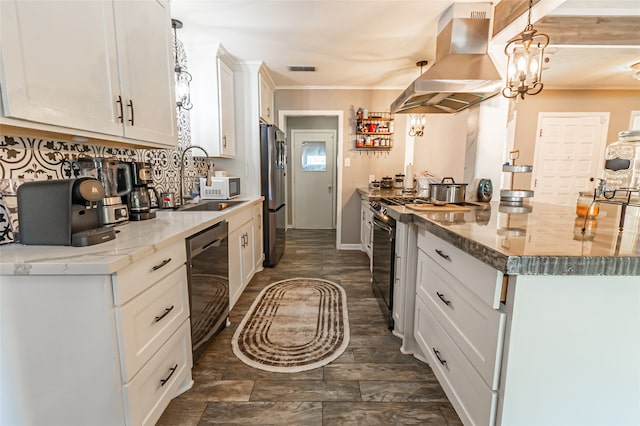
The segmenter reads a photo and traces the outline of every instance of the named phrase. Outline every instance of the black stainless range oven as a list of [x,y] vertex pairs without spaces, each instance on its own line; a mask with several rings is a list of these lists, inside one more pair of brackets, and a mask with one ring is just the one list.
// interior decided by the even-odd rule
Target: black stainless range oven
[[408,197],[397,197],[383,198],[378,201],[369,201],[370,208],[373,213],[372,226],[373,224],[373,254],[372,283],[374,292],[381,300],[384,304],[384,313],[388,323],[389,330],[394,330],[393,309],[393,297],[395,281],[395,258],[396,222],[387,212],[387,206],[402,205],[420,198],[418,197]]

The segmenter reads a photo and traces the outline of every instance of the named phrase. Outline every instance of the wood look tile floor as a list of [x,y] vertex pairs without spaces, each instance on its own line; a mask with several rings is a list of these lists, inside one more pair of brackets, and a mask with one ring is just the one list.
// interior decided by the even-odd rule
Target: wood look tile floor
[[[285,254],[275,268],[267,268],[256,274],[230,314],[231,325],[215,337],[195,364],[193,370],[194,387],[172,401],[159,420],[158,425],[268,424],[279,425],[394,425],[408,424],[457,425],[462,424],[438,383],[430,367],[409,355],[403,355],[399,350],[402,341],[389,332],[379,305],[372,292],[366,254],[356,251],[340,251],[335,249],[335,230],[289,230],[287,234]],[[340,284],[346,290],[351,339],[349,346],[342,356],[326,366],[301,373],[273,373],[251,368],[237,359],[231,350],[231,339],[236,328],[258,294],[266,285],[279,280],[296,277],[323,278]]]

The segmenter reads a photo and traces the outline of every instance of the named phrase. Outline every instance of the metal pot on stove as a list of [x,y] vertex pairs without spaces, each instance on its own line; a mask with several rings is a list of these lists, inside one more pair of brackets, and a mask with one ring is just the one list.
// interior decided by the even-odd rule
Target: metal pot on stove
[[467,184],[456,183],[452,177],[444,177],[440,183],[430,183],[430,194],[431,198],[437,201],[453,204],[464,204]]

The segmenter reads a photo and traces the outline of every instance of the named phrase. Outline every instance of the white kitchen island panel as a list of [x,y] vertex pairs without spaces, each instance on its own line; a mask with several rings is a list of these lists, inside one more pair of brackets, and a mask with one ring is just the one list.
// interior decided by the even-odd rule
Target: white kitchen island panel
[[510,318],[505,339],[505,356],[503,360],[500,396],[499,425],[535,425],[550,424],[583,426],[590,425],[640,425],[640,308],[640,277],[560,276],[512,276],[509,282],[508,298],[505,307]]

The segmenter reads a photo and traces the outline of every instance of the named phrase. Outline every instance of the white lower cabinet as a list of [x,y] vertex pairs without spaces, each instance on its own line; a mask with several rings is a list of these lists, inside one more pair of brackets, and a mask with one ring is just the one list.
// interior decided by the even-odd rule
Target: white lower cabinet
[[228,219],[229,227],[229,284],[230,308],[231,310],[256,272],[257,258],[258,254],[255,252],[262,252],[261,247],[256,244],[258,226],[256,222],[257,206],[254,204],[250,206],[244,206],[236,213]]
[[417,237],[418,254],[417,258],[414,323],[414,338],[423,355],[429,363],[464,424],[492,425],[496,422],[499,382],[507,314],[500,307],[500,297],[502,286],[502,274],[492,268],[421,228]]
[[3,276],[1,281],[0,316],[0,345],[2,349],[0,360],[0,425],[133,425],[154,425],[172,399],[192,386],[191,372],[192,360],[184,241],[178,241],[111,275]]
[[172,398],[174,398],[183,382],[191,380],[192,356],[191,352],[190,325],[189,321],[184,321],[178,331],[174,333],[158,352],[140,371],[133,380],[124,386],[124,398],[127,404],[128,416],[132,425],[154,425]]
[[491,425],[495,423],[495,419],[498,397],[498,393],[490,389],[467,358],[421,300],[417,299],[415,316],[416,339],[438,380],[464,424],[483,425]]
[[373,227],[372,222],[373,214],[370,209],[368,200],[363,199],[361,206],[361,230],[360,234],[361,246],[361,250],[365,252],[369,256],[370,260],[370,270],[372,266],[371,262],[373,254],[373,248],[372,244],[373,238]]

